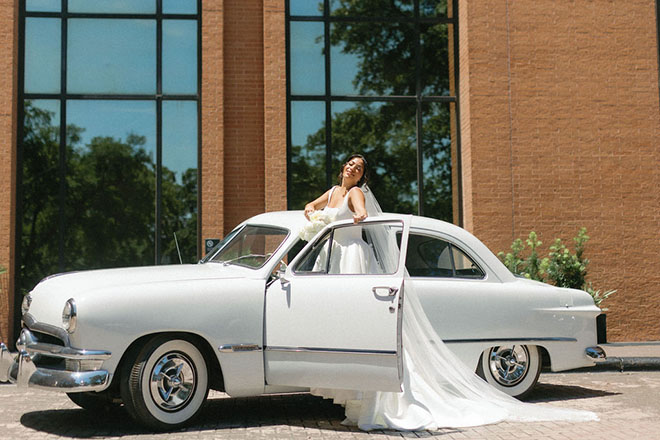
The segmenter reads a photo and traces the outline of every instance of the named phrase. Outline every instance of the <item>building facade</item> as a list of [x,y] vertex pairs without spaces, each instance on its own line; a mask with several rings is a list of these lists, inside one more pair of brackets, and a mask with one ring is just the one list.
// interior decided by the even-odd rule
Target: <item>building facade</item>
[[576,1],[560,8],[550,1],[381,0],[141,0],[133,2],[62,0],[0,0],[0,206],[0,264],[8,270],[0,276],[0,339],[13,341],[19,320],[21,295],[42,277],[60,271],[128,265],[195,262],[204,251],[206,239],[220,238],[243,219],[263,211],[297,209],[332,184],[341,159],[355,150],[368,155],[373,189],[386,210],[416,213],[452,221],[474,233],[494,251],[507,250],[513,240],[536,230],[546,250],[556,236],[568,244],[582,226],[588,228],[588,278],[598,289],[618,289],[606,302],[609,340],[660,340],[660,278],[653,262],[660,262],[660,105],[658,0]]

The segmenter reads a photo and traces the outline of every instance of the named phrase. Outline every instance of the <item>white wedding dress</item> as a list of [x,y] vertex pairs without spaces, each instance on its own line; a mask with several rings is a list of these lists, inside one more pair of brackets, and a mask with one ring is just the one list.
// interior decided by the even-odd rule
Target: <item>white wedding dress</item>
[[[372,250],[369,246],[363,239],[359,228],[344,228],[336,230],[333,239],[333,243],[328,273],[333,274],[351,274],[378,273],[380,270]],[[333,208],[326,206],[323,210],[332,221],[345,220],[352,219],[354,214],[349,208],[348,203],[348,192],[342,202],[338,207]],[[315,271],[320,270],[319,265],[324,265],[327,254],[327,249],[323,249],[320,253],[314,268]],[[333,187],[330,192],[329,199],[330,200],[334,191],[338,187]]]
[[[349,425],[356,425],[363,430],[390,429],[409,431],[414,430],[467,427],[496,423],[502,421],[597,421],[596,413],[521,402],[495,389],[480,378],[451,352],[435,332],[409,282],[404,281],[403,334],[403,356],[404,368],[402,392],[365,392],[357,390],[311,389],[312,394],[332,399],[345,407],[346,418],[343,423]],[[342,246],[341,260],[331,261],[330,268],[343,273],[365,273],[375,259],[371,248],[359,237],[340,237],[337,246]],[[338,220],[352,218],[353,214],[348,207],[347,196],[338,208],[324,208]],[[365,188],[366,207],[370,216],[378,215],[382,212],[369,189]],[[394,244],[386,243],[385,248]]]

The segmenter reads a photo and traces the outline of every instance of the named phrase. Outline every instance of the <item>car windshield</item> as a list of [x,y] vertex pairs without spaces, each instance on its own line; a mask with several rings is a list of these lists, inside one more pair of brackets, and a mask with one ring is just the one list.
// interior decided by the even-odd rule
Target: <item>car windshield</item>
[[247,225],[230,233],[227,239],[223,240],[216,253],[211,253],[203,261],[208,262],[222,263],[226,265],[232,264],[239,265],[255,269],[261,268],[269,260],[271,256],[279,247],[289,234],[287,229],[270,226],[254,225]]

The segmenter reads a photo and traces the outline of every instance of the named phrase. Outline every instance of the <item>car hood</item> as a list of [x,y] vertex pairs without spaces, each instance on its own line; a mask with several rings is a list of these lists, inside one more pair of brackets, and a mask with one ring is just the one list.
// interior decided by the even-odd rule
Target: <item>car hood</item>
[[200,264],[134,267],[126,268],[108,269],[63,273],[50,276],[41,281],[30,293],[32,301],[30,312],[37,320],[43,312],[48,315],[54,310],[59,314],[68,298],[75,298],[77,302],[84,297],[112,292],[113,296],[117,296],[124,292],[134,292],[139,291],[139,286],[160,284],[165,285],[169,283],[180,282],[191,284],[195,282],[214,279],[223,280],[241,278],[250,278],[256,276],[255,271],[240,266],[232,265],[227,266],[217,263]]

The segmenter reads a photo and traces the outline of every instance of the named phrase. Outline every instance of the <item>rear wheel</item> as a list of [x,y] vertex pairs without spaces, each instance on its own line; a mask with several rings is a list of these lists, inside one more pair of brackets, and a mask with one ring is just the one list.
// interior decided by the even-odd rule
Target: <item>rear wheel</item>
[[174,339],[164,336],[156,336],[148,341],[133,359],[129,359],[123,371],[121,387],[121,395],[128,412],[137,422],[157,430],[170,430],[178,428],[190,422],[200,411],[208,393],[208,369],[203,354],[187,339]]
[[537,346],[517,345],[504,345],[493,347],[482,353],[477,370],[477,374],[493,386],[503,392],[517,398],[522,398],[530,392],[538,380],[542,365],[540,352]]

